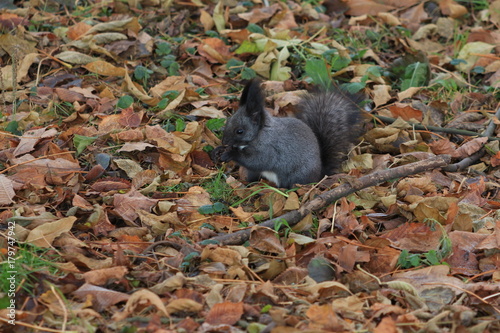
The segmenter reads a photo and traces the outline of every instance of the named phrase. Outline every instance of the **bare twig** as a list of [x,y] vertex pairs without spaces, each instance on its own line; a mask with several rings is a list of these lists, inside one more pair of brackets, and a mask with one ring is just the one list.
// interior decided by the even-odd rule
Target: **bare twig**
[[[374,186],[390,180],[406,176],[420,173],[424,171],[440,168],[448,164],[452,158],[448,155],[440,155],[432,158],[398,167],[377,172],[364,176],[350,183],[343,184],[332,190],[325,192],[302,206],[297,210],[291,211],[282,215],[259,224],[261,226],[269,227],[274,229],[278,221],[286,220],[288,225],[292,226],[300,222],[306,216],[310,213],[321,209],[341,198],[367,187]],[[226,245],[232,245],[241,244],[248,240],[250,235],[251,229],[247,229],[238,231],[234,233],[221,235],[202,242],[216,242]]]
[[[480,159],[486,152],[484,147],[477,152],[466,158],[456,163],[447,166],[442,170],[450,172],[454,172],[465,169]],[[495,113],[483,134],[479,135],[481,136],[490,138],[494,133],[496,126],[494,119],[496,116],[496,119],[500,119],[500,107],[498,107],[496,113]],[[495,138],[498,140],[499,138]]]
[[[496,140],[500,140],[500,138],[490,136],[494,133],[487,135],[486,132],[482,134],[471,131],[458,129],[454,128],[446,128],[435,126],[430,126],[418,124],[409,123],[414,129],[419,130],[427,130],[433,132],[439,132],[451,134],[471,136],[486,137],[491,141]],[[375,117],[380,120],[388,123],[392,123],[396,121],[396,119],[390,117],[380,116],[376,115]],[[498,109],[496,115],[498,118]]]

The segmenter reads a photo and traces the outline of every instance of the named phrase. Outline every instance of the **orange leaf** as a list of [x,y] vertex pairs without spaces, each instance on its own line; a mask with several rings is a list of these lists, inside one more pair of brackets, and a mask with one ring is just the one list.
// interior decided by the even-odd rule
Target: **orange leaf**
[[67,35],[71,40],[76,40],[83,36],[92,26],[88,24],[83,22],[80,22],[68,28]]
[[439,6],[443,14],[449,16],[453,18],[459,18],[468,13],[467,8],[457,3],[453,0],[442,0],[439,2]]
[[372,0],[349,0],[348,2],[349,10],[345,13],[352,16],[371,15],[375,15],[381,12],[388,12],[394,9],[394,7],[378,3]]
[[395,103],[395,104],[388,107],[394,117],[396,118],[400,117],[405,120],[415,119],[419,121],[423,120],[422,119],[422,111],[419,110],[414,108],[409,105],[404,104],[400,103]]
[[242,316],[244,311],[242,302],[237,303],[227,302],[215,304],[209,312],[206,317],[206,323],[213,325],[232,325],[236,323]]

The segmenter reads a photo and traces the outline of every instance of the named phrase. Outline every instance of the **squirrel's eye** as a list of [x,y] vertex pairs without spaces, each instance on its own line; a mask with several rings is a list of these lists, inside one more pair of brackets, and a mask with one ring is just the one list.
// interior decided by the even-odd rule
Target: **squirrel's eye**
[[237,129],[236,132],[236,134],[240,134],[239,135],[243,134],[244,130],[242,129]]

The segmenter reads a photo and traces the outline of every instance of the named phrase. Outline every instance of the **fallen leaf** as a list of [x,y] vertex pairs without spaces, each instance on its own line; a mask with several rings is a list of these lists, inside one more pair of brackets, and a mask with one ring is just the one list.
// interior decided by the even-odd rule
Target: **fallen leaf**
[[69,217],[63,218],[57,221],[43,224],[30,231],[27,238],[26,238],[25,242],[36,246],[43,247],[50,247],[55,238],[59,236],[63,233],[70,231],[73,226],[74,222],[76,221],[76,217]]
[[210,310],[206,316],[206,322],[211,325],[234,325],[242,316],[244,311],[243,307],[243,303],[224,302],[215,304]]
[[5,206],[10,204],[14,202],[12,199],[14,198],[15,194],[12,181],[2,174],[0,174],[0,206]]

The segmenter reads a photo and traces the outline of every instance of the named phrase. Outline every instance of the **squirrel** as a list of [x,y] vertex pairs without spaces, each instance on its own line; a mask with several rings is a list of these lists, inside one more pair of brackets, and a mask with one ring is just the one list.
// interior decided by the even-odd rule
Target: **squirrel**
[[359,99],[344,92],[333,90],[316,92],[303,97],[298,105],[299,113],[295,117],[273,117],[265,108],[265,100],[259,79],[252,79],[245,87],[242,93],[238,110],[227,121],[223,133],[222,144],[212,152],[213,159],[224,162],[235,161],[245,169],[246,180],[250,182],[257,181],[262,177],[274,183],[279,187],[290,188],[297,184],[306,184],[320,181],[326,175],[331,175],[338,171],[341,163],[351,147],[363,133],[363,115],[358,105]]

